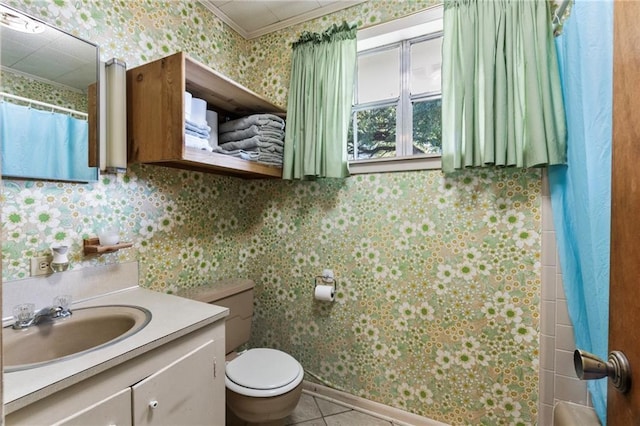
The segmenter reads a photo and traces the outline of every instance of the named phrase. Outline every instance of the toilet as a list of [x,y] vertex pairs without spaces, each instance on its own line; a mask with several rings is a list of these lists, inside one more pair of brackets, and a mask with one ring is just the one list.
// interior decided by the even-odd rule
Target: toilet
[[225,369],[226,399],[227,408],[237,418],[248,423],[275,424],[289,416],[296,406],[301,396],[304,371],[300,363],[290,355],[282,351],[268,348],[252,348],[239,354],[234,351],[249,341],[253,308],[254,282],[247,279],[231,279],[177,292],[178,296],[226,307],[230,310],[225,326],[225,344],[227,364]]

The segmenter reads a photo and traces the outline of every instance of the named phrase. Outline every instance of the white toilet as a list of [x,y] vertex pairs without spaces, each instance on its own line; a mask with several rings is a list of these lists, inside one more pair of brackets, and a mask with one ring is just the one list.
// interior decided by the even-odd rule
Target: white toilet
[[250,349],[238,355],[234,351],[249,340],[253,308],[253,294],[254,282],[246,279],[232,279],[178,292],[179,296],[227,307],[231,311],[226,319],[225,336],[227,358],[226,373],[226,407],[239,419],[245,422],[275,424],[289,415],[297,405],[301,395],[304,370],[298,361],[286,353],[276,349],[260,348]]

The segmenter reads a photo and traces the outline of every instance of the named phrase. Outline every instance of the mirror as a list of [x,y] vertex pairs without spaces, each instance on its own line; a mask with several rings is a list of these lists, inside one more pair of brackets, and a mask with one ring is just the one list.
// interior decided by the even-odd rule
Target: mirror
[[[89,165],[97,166],[97,114],[99,50],[97,45],[71,35],[0,3],[0,136],[3,177],[89,182],[98,180],[98,168]],[[19,30],[8,27],[17,25]]]

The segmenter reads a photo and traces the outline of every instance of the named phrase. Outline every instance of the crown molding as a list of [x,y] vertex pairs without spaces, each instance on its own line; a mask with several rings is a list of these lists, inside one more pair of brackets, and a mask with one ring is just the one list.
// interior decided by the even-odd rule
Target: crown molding
[[212,1],[208,0],[198,0],[203,6],[213,13],[226,24],[243,37],[243,38],[248,39],[248,34],[243,28],[239,26],[220,9],[214,5]]
[[368,0],[354,0],[347,5],[343,2],[337,1],[333,3],[296,16],[291,18],[274,23],[257,30],[249,32],[242,28],[219,8],[213,4],[212,0],[199,0],[200,3],[213,13],[236,32],[244,38],[248,40],[260,37],[270,33],[274,32],[326,15],[348,8],[367,1]]

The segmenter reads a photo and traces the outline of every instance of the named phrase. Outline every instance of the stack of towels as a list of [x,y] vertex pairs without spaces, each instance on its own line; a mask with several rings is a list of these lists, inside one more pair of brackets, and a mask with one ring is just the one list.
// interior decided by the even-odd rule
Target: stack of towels
[[251,115],[235,120],[229,121],[219,125],[218,146],[212,151],[270,165],[282,166],[283,161],[285,121],[279,116],[264,113]]
[[194,122],[187,120],[185,122],[185,146],[211,151],[213,150],[209,143],[211,128],[206,124]]
[[211,152],[217,141],[217,113],[207,110],[207,104],[205,100],[197,98],[193,98],[190,93],[185,92],[185,146],[199,149],[203,149]]

